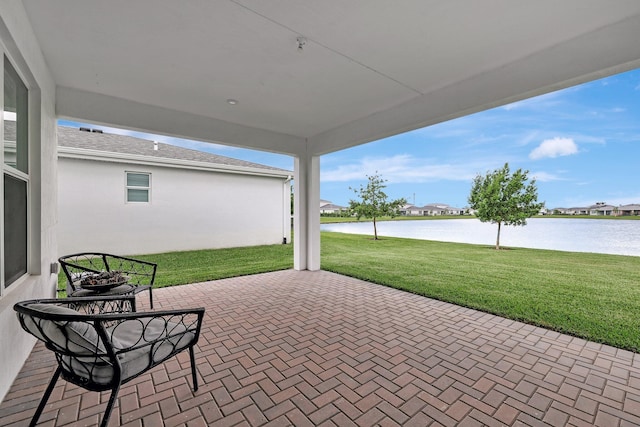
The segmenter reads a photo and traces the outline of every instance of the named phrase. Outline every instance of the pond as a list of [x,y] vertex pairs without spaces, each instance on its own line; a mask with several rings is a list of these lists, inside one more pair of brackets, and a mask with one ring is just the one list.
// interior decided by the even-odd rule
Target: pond
[[[500,246],[530,248],[640,256],[640,220],[623,220],[532,218],[527,221],[527,225],[523,227],[502,227]],[[387,236],[462,243],[496,245],[497,224],[483,223],[476,219],[452,219],[446,220],[387,221],[377,223],[379,236]],[[371,222],[323,224],[320,230],[347,233],[373,235],[373,226]]]

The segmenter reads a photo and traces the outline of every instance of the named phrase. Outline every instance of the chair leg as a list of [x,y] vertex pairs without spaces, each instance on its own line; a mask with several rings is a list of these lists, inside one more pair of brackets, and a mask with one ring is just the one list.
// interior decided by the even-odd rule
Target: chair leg
[[30,427],[34,427],[37,423],[37,422],[43,411],[57,381],[59,377],[61,372],[61,367],[60,369],[59,365],[55,372],[48,385],[44,395],[41,400],[31,421],[29,425]]
[[196,369],[194,352],[194,348],[192,345],[189,349],[190,358],[192,375],[193,383],[193,388],[194,392],[198,390],[197,374]]
[[153,308],[153,300],[152,289],[150,286],[149,291],[150,307],[152,310]]
[[118,394],[120,386],[120,384],[116,384],[112,390],[107,407],[106,407],[104,415],[102,421],[100,425],[102,427],[107,427],[108,422]]

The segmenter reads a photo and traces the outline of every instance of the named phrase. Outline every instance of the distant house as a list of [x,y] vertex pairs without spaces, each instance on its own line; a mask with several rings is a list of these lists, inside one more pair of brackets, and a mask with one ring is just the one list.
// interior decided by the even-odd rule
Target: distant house
[[554,214],[567,215],[601,215],[608,211],[604,209],[600,211],[598,209],[606,205],[602,203],[598,203],[587,207],[576,207],[566,208],[558,207],[553,209],[552,211]]
[[465,210],[460,208],[453,207],[446,204],[440,203],[434,203],[423,206],[424,215],[434,216],[435,215],[462,215]]
[[605,204],[601,203],[597,203],[597,204],[589,207],[589,214],[593,216],[613,216],[617,209],[615,206]]
[[442,206],[433,204],[429,205],[425,205],[422,209],[423,209],[423,214],[426,216],[431,216],[446,215],[447,211],[447,207],[446,205]]
[[290,171],[137,138],[58,126],[58,180],[59,190],[58,237],[59,255],[83,251],[99,251],[120,254],[138,254],[213,248],[248,246],[290,242]]
[[600,202],[590,206],[586,207],[558,208],[553,209],[554,214],[555,213],[566,215],[580,215],[603,216],[625,216],[640,215],[640,204],[632,204],[615,206]]
[[447,214],[450,215],[463,215],[465,211],[464,209],[460,208],[452,207],[448,207],[447,210]]
[[630,204],[626,205],[623,205],[618,207],[618,214],[621,216],[636,216],[640,215],[640,204]]
[[320,214],[338,214],[342,212],[347,210],[347,208],[346,207],[334,204],[330,201],[324,200],[320,200]]
[[400,208],[400,215],[407,216],[423,216],[423,208],[408,204]]
[[427,216],[450,215],[462,215],[465,211],[464,209],[452,207],[448,205],[444,204],[428,204],[424,206],[420,207],[408,204],[404,206],[400,209],[400,214],[407,216]]

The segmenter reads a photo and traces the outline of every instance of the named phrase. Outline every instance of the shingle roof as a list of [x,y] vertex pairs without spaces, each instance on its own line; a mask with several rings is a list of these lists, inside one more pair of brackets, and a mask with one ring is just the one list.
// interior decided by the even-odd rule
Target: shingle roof
[[623,205],[619,207],[619,210],[624,210],[622,211],[631,210],[640,210],[640,204],[630,204],[628,205]]
[[[196,150],[176,146],[130,136],[87,131],[69,127],[58,126],[58,145],[64,147],[86,149],[124,154],[139,155],[160,158],[193,161],[234,166],[257,168],[278,171],[286,171],[282,169]],[[153,148],[157,144],[158,150]]]

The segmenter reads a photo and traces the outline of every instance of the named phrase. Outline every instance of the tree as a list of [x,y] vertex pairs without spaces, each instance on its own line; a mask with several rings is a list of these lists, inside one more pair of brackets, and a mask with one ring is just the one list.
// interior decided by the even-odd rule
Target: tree
[[388,202],[388,197],[382,189],[386,188],[385,181],[377,172],[371,176],[367,176],[368,182],[366,187],[361,184],[359,189],[349,187],[359,197],[360,201],[350,200],[349,211],[360,219],[361,217],[372,218],[374,229],[374,239],[378,240],[376,219],[382,216],[389,216],[394,217],[399,214],[399,210],[407,201],[403,198]]
[[537,188],[535,178],[527,184],[529,171],[516,170],[512,175],[507,162],[503,168],[488,172],[485,176],[477,175],[474,179],[468,200],[471,208],[476,211],[476,216],[483,222],[490,222],[498,225],[496,244],[495,248],[500,250],[500,233],[502,224],[520,226],[526,225],[526,219],[536,215],[545,204],[537,202]]

